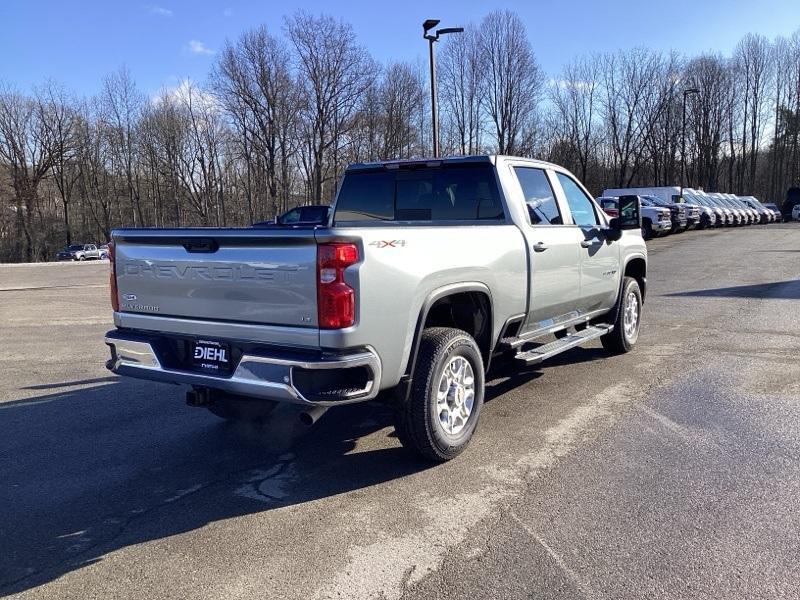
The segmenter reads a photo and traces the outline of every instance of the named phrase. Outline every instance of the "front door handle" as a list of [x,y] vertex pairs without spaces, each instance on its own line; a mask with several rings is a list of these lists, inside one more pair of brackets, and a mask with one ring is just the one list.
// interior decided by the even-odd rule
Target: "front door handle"
[[533,250],[536,252],[542,252],[548,249],[547,245],[540,241],[540,242],[535,243],[533,246]]
[[588,248],[598,244],[602,242],[597,238],[594,238],[590,240],[584,240],[580,242],[581,247],[586,248]]

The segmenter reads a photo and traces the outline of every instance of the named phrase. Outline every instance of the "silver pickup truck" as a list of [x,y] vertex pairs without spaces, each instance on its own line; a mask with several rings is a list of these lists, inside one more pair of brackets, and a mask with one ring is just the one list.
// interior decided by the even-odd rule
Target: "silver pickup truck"
[[532,365],[597,337],[612,352],[628,352],[637,341],[646,283],[647,255],[642,235],[639,199],[635,196],[620,197],[619,217],[609,218],[570,172],[550,163],[505,156],[480,156],[417,161],[396,161],[351,165],[345,172],[327,224],[297,229],[122,229],[112,232],[111,289],[115,328],[105,336],[112,355],[107,368],[121,375],[192,386],[186,400],[231,420],[264,416],[280,401],[306,406],[301,418],[312,424],[328,407],[382,398],[394,405],[397,434],[403,444],[433,461],[454,458],[467,444],[476,428],[483,403],[485,375],[492,361],[501,358]]

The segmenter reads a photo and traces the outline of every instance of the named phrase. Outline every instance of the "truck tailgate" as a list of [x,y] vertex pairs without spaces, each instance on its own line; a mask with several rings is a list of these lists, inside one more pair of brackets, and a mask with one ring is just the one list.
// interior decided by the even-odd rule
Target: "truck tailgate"
[[126,229],[114,231],[116,270],[120,312],[185,318],[309,328],[317,328],[316,289],[316,243],[313,230],[193,229],[167,230]]

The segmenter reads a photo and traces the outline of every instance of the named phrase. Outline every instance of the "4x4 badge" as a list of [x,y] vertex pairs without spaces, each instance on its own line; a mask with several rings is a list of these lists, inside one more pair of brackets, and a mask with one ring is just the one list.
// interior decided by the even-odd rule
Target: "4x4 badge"
[[368,243],[368,245],[373,246],[377,248],[398,247],[406,247],[406,240],[379,240]]

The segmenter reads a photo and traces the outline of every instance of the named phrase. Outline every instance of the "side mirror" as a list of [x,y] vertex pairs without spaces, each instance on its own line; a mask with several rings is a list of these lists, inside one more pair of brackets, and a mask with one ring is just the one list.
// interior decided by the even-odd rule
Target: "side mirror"
[[619,215],[616,219],[612,219],[612,227],[621,230],[626,230],[641,229],[642,225],[641,214],[641,204],[639,196],[635,195],[627,195],[619,197]]

